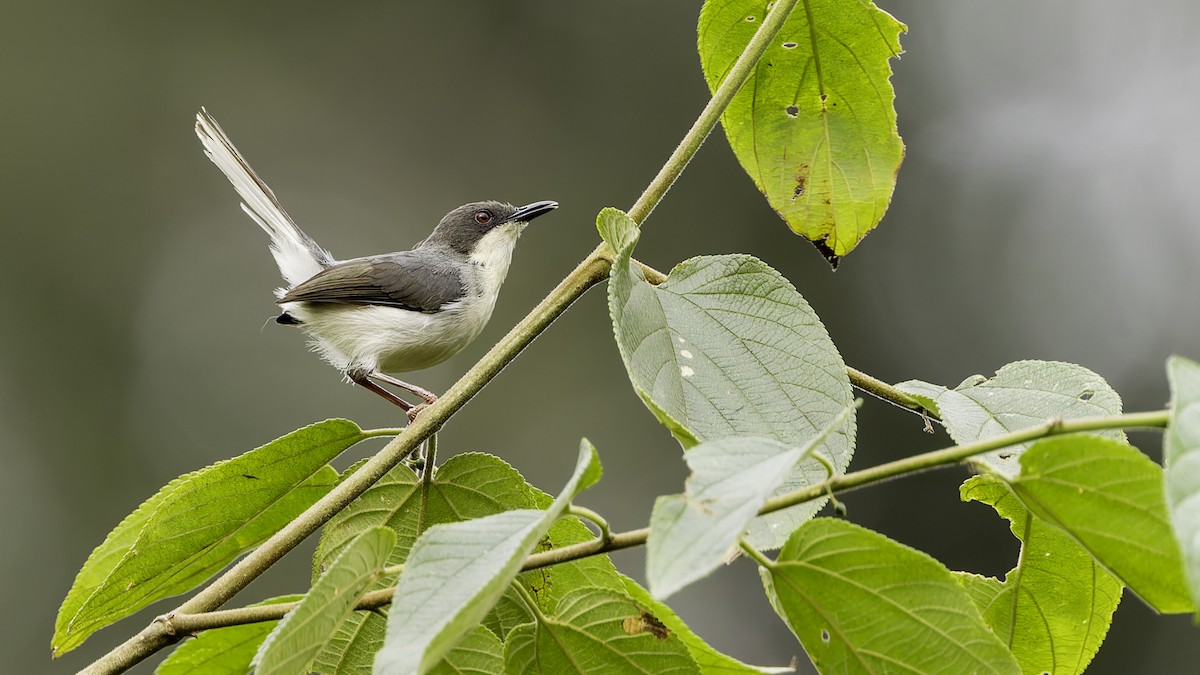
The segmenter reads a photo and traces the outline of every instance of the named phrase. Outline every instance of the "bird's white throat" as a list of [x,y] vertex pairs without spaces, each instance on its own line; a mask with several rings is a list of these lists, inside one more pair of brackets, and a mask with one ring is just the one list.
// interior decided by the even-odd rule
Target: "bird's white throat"
[[483,236],[476,244],[468,259],[479,272],[476,281],[478,287],[468,290],[494,300],[507,275],[515,246],[526,224],[522,223],[506,223],[495,228]]

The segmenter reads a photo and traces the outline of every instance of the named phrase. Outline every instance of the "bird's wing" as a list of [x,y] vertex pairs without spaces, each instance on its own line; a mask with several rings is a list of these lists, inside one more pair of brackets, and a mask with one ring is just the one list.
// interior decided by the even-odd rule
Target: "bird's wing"
[[338,263],[289,290],[278,303],[301,302],[334,303],[390,306],[424,312],[437,312],[447,304],[461,299],[465,291],[461,276],[455,268],[423,259],[428,255],[416,250],[395,254],[356,259]]

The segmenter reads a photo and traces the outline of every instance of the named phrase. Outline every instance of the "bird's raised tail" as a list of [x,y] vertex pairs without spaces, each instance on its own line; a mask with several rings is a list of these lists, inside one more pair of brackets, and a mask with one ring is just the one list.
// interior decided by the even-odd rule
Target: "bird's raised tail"
[[243,200],[242,209],[255,220],[271,238],[270,248],[282,275],[290,287],[297,285],[335,263],[333,256],[297,227],[278,201],[273,192],[256,174],[213,118],[202,108],[196,117],[196,132],[204,147],[206,154],[226,176]]

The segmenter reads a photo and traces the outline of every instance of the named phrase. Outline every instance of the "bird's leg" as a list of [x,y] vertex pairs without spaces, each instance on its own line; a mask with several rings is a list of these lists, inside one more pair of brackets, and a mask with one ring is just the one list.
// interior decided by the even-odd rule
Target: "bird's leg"
[[428,404],[432,404],[438,400],[438,396],[429,391],[417,386],[379,372],[373,372],[366,376],[381,382],[395,386],[410,392],[423,398]]
[[414,411],[415,406],[394,393],[387,390],[369,379],[368,375],[361,375],[351,374],[350,379],[356,384],[379,395],[403,410],[409,415],[410,419],[415,416]]

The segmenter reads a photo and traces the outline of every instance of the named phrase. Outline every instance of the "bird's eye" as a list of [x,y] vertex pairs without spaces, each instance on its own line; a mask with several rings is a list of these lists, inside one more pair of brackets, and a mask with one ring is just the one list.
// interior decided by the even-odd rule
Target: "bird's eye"
[[489,224],[493,220],[493,216],[491,212],[484,210],[482,210],[475,213],[474,217],[477,222],[484,225]]

